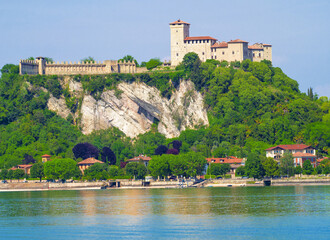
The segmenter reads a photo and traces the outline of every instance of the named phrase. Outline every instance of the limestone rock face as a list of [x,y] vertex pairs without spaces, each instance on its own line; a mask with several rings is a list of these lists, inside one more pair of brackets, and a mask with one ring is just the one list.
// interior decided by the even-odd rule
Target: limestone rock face
[[63,96],[59,99],[58,99],[54,97],[50,94],[50,97],[47,104],[48,109],[55,112],[60,116],[63,118],[67,118],[67,117],[70,113],[70,111],[67,106],[65,100]]
[[[159,122],[158,127],[159,132],[163,133],[167,138],[178,137],[181,131],[187,128],[193,128],[197,125],[208,125],[208,120],[206,111],[203,107],[203,99],[200,93],[194,90],[193,82],[188,81],[183,81],[180,85],[179,89],[173,93],[171,99],[162,98],[158,89],[148,86],[143,83],[120,83],[117,88],[123,92],[117,98],[114,90],[103,91],[100,100],[96,101],[92,96],[88,95],[84,96],[80,112],[81,119],[80,123],[84,134],[88,134],[95,130],[106,129],[113,126],[118,128],[131,138],[149,131],[153,122]],[[54,103],[52,105],[54,110]]]

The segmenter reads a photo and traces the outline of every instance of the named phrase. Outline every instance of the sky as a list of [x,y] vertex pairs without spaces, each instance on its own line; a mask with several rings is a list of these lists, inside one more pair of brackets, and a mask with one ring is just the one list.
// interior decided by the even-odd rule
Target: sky
[[170,59],[170,34],[169,23],[179,19],[190,23],[190,36],[210,36],[222,41],[229,41],[237,38],[247,41],[252,45],[257,42],[272,44],[273,48],[273,66],[282,68],[285,73],[299,83],[301,92],[307,92],[308,87],[312,87],[319,96],[330,96],[330,29],[330,0],[324,0],[313,1],[307,0],[281,0],[271,1],[251,0],[247,1],[235,0],[227,1],[218,0],[214,1],[202,0],[168,0],[164,1],[152,0],[65,0],[50,1],[46,0],[36,0],[26,1],[11,0],[0,2],[0,67],[8,63],[18,64],[19,60],[39,56],[50,57],[56,61],[78,61],[91,55],[96,61],[111,60],[119,59],[128,54],[136,58],[138,62],[147,61],[151,58]]

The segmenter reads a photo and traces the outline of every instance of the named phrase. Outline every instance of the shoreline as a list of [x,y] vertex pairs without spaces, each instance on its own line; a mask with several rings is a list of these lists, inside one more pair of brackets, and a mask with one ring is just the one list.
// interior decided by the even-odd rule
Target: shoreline
[[[101,190],[140,189],[159,189],[192,188],[197,188],[197,186],[187,185],[187,183],[180,186],[179,182],[151,182],[149,186],[142,186],[142,181],[122,181],[121,187],[108,187],[104,188],[107,182],[87,182],[65,183],[12,183],[0,184],[0,192],[17,192],[44,191],[51,191],[74,190]],[[204,184],[201,188],[214,187],[263,187],[264,185],[263,181],[256,181],[237,179],[228,179],[224,180],[212,180]],[[318,179],[314,179],[298,179],[272,180],[271,187],[282,186],[325,186],[330,185],[330,178]]]

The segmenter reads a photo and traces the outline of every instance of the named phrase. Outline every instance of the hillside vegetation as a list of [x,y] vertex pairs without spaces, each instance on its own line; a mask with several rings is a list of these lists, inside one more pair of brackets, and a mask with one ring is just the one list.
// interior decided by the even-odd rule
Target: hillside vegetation
[[73,113],[78,109],[81,102],[69,93],[60,83],[62,77],[54,76],[19,76],[18,71],[18,66],[10,64],[4,66],[1,71],[2,75],[0,79],[0,168],[9,168],[20,163],[26,154],[30,155],[37,159],[44,154],[50,154],[56,157],[75,159],[71,149],[78,143],[88,142],[100,149],[104,147],[110,147],[117,156],[117,164],[135,155],[142,154],[153,155],[156,148],[160,145],[165,145],[175,140],[180,140],[182,144],[180,153],[197,152],[206,157],[212,156],[221,157],[232,155],[239,157],[245,157],[250,153],[264,154],[264,149],[276,144],[304,143],[313,145],[318,151],[318,155],[327,155],[330,147],[330,103],[327,98],[314,96],[310,89],[309,95],[299,92],[298,83],[284,74],[280,68],[272,67],[271,62],[267,61],[259,63],[246,60],[241,63],[231,63],[229,67],[226,62],[219,62],[211,59],[202,64],[196,55],[191,53],[186,55],[183,62],[175,71],[153,72],[141,74],[117,74],[94,76],[74,76],[75,80],[81,82],[85,91],[97,99],[105,89],[116,89],[116,85],[121,81],[132,82],[136,81],[143,82],[160,90],[162,96],[169,98],[182,79],[191,79],[194,83],[197,90],[203,93],[205,105],[207,107],[210,126],[205,126],[195,130],[184,130],[177,139],[167,139],[156,130],[156,126],[150,131],[131,140],[116,128],[94,132],[85,136],[79,131],[79,125],[75,126],[72,119],[63,119],[47,109],[47,103],[50,93],[56,97],[64,95],[69,108]]

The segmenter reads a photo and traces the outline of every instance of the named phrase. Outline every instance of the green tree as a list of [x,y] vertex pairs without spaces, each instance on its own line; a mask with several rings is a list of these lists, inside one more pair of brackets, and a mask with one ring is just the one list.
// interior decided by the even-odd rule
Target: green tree
[[14,177],[14,173],[13,175],[14,171],[13,170],[9,170],[7,176],[8,179],[12,180]]
[[42,176],[43,178],[44,176],[44,167],[42,163],[40,163],[42,162],[36,163],[31,167],[30,174],[31,172],[31,177],[35,178],[39,178],[41,183]]
[[20,178],[24,178],[23,177],[25,173],[24,170],[20,169],[17,169],[13,171],[13,178],[17,179],[19,181]]
[[130,55],[128,55],[124,56],[121,60],[120,58],[119,61],[127,61],[131,62],[134,61],[136,65],[136,67],[139,67],[139,65],[137,61],[134,57]]
[[169,155],[163,154],[165,155],[159,156],[153,156],[151,160],[149,161],[148,168],[150,172],[150,174],[154,177],[166,177],[170,175],[171,175],[170,165],[169,164],[169,160],[168,162]]
[[82,59],[81,60],[82,62],[91,63],[95,63],[95,61],[93,57],[90,56]]
[[271,177],[275,176],[279,176],[280,174],[278,164],[279,163],[272,158],[267,158],[266,160],[262,162],[263,167],[265,171],[265,176]]
[[310,161],[311,160],[307,160],[303,162],[303,174],[307,175],[311,175],[313,173],[314,169]]
[[246,175],[245,171],[245,167],[243,166],[239,166],[236,170],[235,175],[238,176],[245,176]]
[[125,170],[127,175],[133,176],[137,179],[143,179],[147,172],[147,170],[144,164],[133,162],[131,162],[126,165]]
[[2,169],[0,172],[0,178],[1,180],[5,180],[6,179],[8,174],[8,170],[6,169]]
[[109,176],[108,171],[107,164],[103,163],[96,163],[94,164],[84,171],[84,176],[91,180],[93,179],[102,180],[106,180]]
[[245,164],[245,168],[246,174],[250,177],[256,178],[260,178],[264,176],[264,170],[260,160],[257,154],[254,153],[250,153],[247,158],[247,160]]
[[72,178],[76,174],[76,170],[78,167],[76,161],[75,161],[72,159],[66,158],[62,158],[64,159],[59,159],[53,160],[55,163],[55,170],[57,174],[59,179],[64,180],[66,180]]
[[293,158],[292,154],[290,152],[286,151],[280,159],[280,165],[281,173],[284,175],[293,176],[295,172]]
[[159,58],[153,58],[149,60],[146,64],[146,68],[149,70],[151,70],[157,67],[158,66],[162,65],[162,63]]
[[299,165],[295,167],[295,174],[300,174],[298,175],[302,174],[303,169],[302,169],[300,165]]
[[57,160],[53,160],[51,161],[45,162],[44,165],[44,174],[48,179],[52,179],[54,180],[59,178],[59,175],[56,170],[56,163],[55,161]]
[[183,59],[182,64],[186,73],[188,74],[188,76],[195,85],[195,87],[198,89],[196,90],[200,90],[202,86],[202,69],[200,68],[201,64],[201,61],[196,53],[192,52],[190,52],[186,54]]

